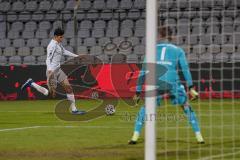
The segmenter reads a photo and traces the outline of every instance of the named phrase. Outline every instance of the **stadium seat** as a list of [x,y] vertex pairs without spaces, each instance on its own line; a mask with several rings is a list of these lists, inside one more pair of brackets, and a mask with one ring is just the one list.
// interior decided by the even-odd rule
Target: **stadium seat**
[[30,39],[34,38],[34,31],[24,30],[22,33],[22,38],[26,39]]
[[21,1],[17,1],[12,4],[12,9],[11,10],[15,12],[20,12],[24,11],[25,6],[23,2]]
[[46,64],[46,55],[41,56],[37,57],[37,64],[42,64],[40,65]]
[[134,36],[137,37],[145,37],[145,28],[136,28],[135,31]]
[[207,46],[209,47],[208,50],[210,53],[216,54],[220,53],[220,45],[214,44],[209,45],[211,46]]
[[8,33],[8,38],[11,39],[15,39],[19,38],[19,31],[10,30]]
[[120,36],[123,37],[129,37],[133,36],[133,30],[130,28],[122,28],[120,31]]
[[65,9],[70,11],[74,10],[74,8],[76,4],[76,0],[68,0],[66,3],[66,8]]
[[83,20],[80,24],[80,28],[83,29],[91,29],[93,25],[91,21],[89,20]]
[[54,21],[52,25],[52,29],[61,28],[63,28],[63,22],[59,20],[55,21]]
[[52,39],[45,38],[47,39],[42,39],[41,42],[41,46],[43,47],[47,47],[49,43],[51,40]]
[[111,56],[117,54],[117,50],[118,46],[114,43],[109,43],[104,46],[104,51],[103,49],[104,53],[105,54]]
[[85,38],[83,42],[83,45],[86,46],[95,46],[96,44],[96,39],[93,37],[88,37],[90,38]]
[[8,12],[10,10],[11,6],[10,2],[6,1],[4,1],[0,3],[0,12]]
[[134,26],[134,22],[132,20],[128,19],[127,19],[123,21],[122,20],[121,27],[122,28],[133,28]]
[[104,10],[100,13],[100,17],[99,18],[103,20],[110,20],[114,17],[111,15],[113,15],[111,10]]
[[126,38],[121,37],[117,37],[113,38],[113,43],[117,45],[118,47],[120,44],[121,43],[126,40],[124,39]]
[[106,36],[109,37],[113,38],[119,36],[119,33],[118,28],[107,28],[106,31]]
[[96,0],[98,1],[94,1],[93,4],[93,9],[100,10],[104,10],[106,5],[105,2],[105,0]]
[[212,40],[211,35],[204,34],[206,35],[201,35],[199,36],[200,44],[207,45],[212,44]]
[[34,21],[30,21],[26,23],[25,26],[25,30],[28,31],[35,31],[37,28],[37,23]]
[[25,10],[28,11],[32,12],[37,10],[38,6],[37,1],[33,0],[35,1],[27,1],[25,5]]
[[35,47],[34,47],[32,51],[32,55],[36,56],[40,56],[45,55],[45,51],[43,47],[37,47],[39,46]]
[[8,62],[6,57],[5,56],[1,56],[0,54],[0,65],[6,65]]
[[32,65],[36,64],[36,58],[35,57],[30,55],[31,56],[25,56],[23,59],[23,64]]
[[3,39],[7,38],[6,33],[5,31],[1,31],[0,29],[0,40]]
[[240,44],[240,33],[236,33],[232,36],[234,36],[233,42],[234,41],[236,45],[239,44]]
[[228,62],[229,60],[229,55],[226,53],[218,53],[220,54],[216,54],[214,58],[214,61],[217,62]]
[[7,21],[9,22],[13,22],[17,21],[17,13],[13,12],[8,12],[7,17]]
[[206,53],[206,46],[202,45],[194,45],[192,48],[192,53],[201,55],[202,54]]
[[11,30],[16,31],[22,31],[24,27],[23,23],[18,21],[17,22],[13,22],[11,26]]
[[37,11],[33,13],[32,16],[31,20],[34,21],[40,21],[44,19],[44,13],[40,11]]
[[104,29],[97,28],[99,29],[93,29],[92,32],[92,37],[99,38],[106,36],[104,34]]
[[109,56],[105,54],[103,54],[95,56],[103,62],[97,62],[101,64],[102,63],[109,63],[110,61],[110,56]]
[[120,3],[120,4],[119,8],[122,9],[131,9],[133,5],[133,1],[131,0],[121,0]]
[[26,56],[30,55],[30,48],[28,47],[22,47],[18,49],[18,54],[16,55],[22,56]]
[[55,11],[59,11],[63,10],[63,9],[65,6],[65,4],[63,0],[55,0],[53,3],[53,4],[51,9]]
[[35,34],[35,38],[42,39],[48,38],[48,34],[46,30],[42,30],[40,29],[38,30],[37,30]]
[[73,19],[73,13],[71,11],[65,10],[66,11],[62,11],[60,16],[62,16],[62,19],[65,21],[69,21]]
[[7,27],[7,23],[5,22],[0,22],[0,31],[6,31]]
[[45,16],[44,20],[49,21],[54,21],[58,19],[58,13],[55,11],[48,11],[45,15]]
[[50,1],[46,0],[44,0],[40,2],[39,6],[39,10],[42,11],[49,11],[52,5],[51,5]]
[[99,12],[96,10],[89,10],[86,14],[86,18],[89,20],[97,20],[99,17]]
[[135,0],[133,6],[135,7],[133,8],[141,9],[145,9],[146,7],[146,0]]
[[119,7],[119,1],[117,0],[107,0],[106,4],[106,8],[109,9],[118,9]]
[[189,63],[194,63],[198,62],[199,59],[198,54],[194,53],[189,53],[191,54],[186,54],[187,59]]
[[117,20],[111,20],[109,21],[107,26],[109,27],[107,28],[119,28],[120,24],[119,26],[119,21]]
[[131,9],[128,13],[127,17],[130,19],[135,20],[139,19],[141,15],[141,11],[137,9]]
[[86,46],[78,46],[77,49],[77,54],[80,55],[84,54],[88,54],[88,50]]
[[98,28],[102,29],[106,28],[106,22],[103,20],[96,20],[98,21],[94,21],[94,28],[96,29],[100,29]]
[[111,59],[111,63],[121,63],[119,64],[123,63],[126,63],[127,56],[124,54],[117,54],[113,55]]
[[198,36],[194,35],[191,35],[189,38],[189,44],[192,45],[196,45],[198,42]]
[[132,53],[132,44],[128,41],[124,41],[120,43],[119,48],[119,54],[122,54],[127,55]]
[[145,53],[145,46],[143,45],[137,45],[134,47],[133,54],[138,55],[144,55]]
[[137,37],[128,37],[130,38],[126,38],[128,39],[126,40],[130,42],[132,46],[135,46],[139,44],[140,42],[139,38]]
[[225,25],[223,26],[222,27],[222,33],[231,33],[231,35],[234,31],[233,25]]
[[[69,42],[70,46],[74,47],[75,45],[76,47],[75,42],[75,38],[71,38],[70,40],[70,44]],[[77,38],[77,46],[81,46],[82,44],[82,39],[81,38]]]
[[145,28],[145,20],[144,19],[140,19],[136,21],[135,26],[137,28]]
[[89,29],[80,29],[78,32],[78,37],[81,38],[85,38],[90,37],[90,33]]
[[137,55],[133,54],[129,54],[128,56],[127,54],[127,63],[138,63],[138,59]]
[[99,46],[104,46],[112,41],[110,39],[109,37],[101,37],[103,38],[99,38],[98,43]]
[[90,54],[93,55],[98,55],[103,54],[103,50],[102,46],[92,46],[90,49]]
[[24,22],[27,22],[31,20],[31,13],[29,12],[21,12],[20,14],[19,12],[18,21]]
[[200,54],[200,62],[203,63],[209,63],[213,62],[213,57],[212,53],[203,53],[205,54]]
[[25,42],[24,39],[14,39],[13,42],[13,47],[20,48],[20,47],[24,47],[25,46]]
[[218,34],[217,35],[213,35],[213,44],[222,44],[224,40],[222,36],[223,35]]
[[231,54],[235,52],[235,46],[231,44],[223,44],[222,47],[222,51],[223,53],[227,53]]
[[68,27],[65,31],[64,37],[67,38],[74,38],[75,34],[73,29],[69,28]]
[[81,5],[79,7],[80,10],[86,10],[86,11],[90,9],[92,5],[91,2],[92,1],[86,0],[82,0],[81,3]]
[[10,47],[11,43],[10,39],[0,39],[0,48]]
[[22,61],[20,56],[12,56],[10,57],[9,58],[9,64],[19,65],[22,64]]
[[27,41],[27,45],[25,46],[30,47],[33,48],[31,47],[35,47],[39,46],[39,39],[28,39]]
[[[240,56],[239,51],[237,54],[236,52],[232,54],[230,59],[232,63],[233,62],[240,62]],[[0,57],[1,57],[1,56],[0,55]]]

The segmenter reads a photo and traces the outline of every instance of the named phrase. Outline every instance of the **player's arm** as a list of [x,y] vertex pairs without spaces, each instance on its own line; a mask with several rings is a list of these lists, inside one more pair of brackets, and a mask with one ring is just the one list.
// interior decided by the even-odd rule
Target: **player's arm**
[[73,57],[77,57],[80,56],[69,51],[64,48],[63,47],[64,52],[63,53],[64,55]]
[[189,67],[188,62],[185,55],[185,52],[181,49],[179,61],[184,77],[187,83],[187,85],[189,88],[190,93],[191,97],[191,101],[192,100],[196,99],[199,95],[197,91],[194,89],[193,85],[192,78]]

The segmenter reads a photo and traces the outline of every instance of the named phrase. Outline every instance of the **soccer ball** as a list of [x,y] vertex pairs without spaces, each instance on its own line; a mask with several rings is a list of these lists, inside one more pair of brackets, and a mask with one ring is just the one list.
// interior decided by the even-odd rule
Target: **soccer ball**
[[116,111],[115,106],[111,104],[107,104],[109,105],[106,105],[105,110],[106,115],[113,115]]

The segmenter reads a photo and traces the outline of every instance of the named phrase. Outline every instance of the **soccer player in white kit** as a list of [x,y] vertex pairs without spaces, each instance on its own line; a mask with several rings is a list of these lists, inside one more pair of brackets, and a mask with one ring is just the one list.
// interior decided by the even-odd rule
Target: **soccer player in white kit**
[[85,114],[85,111],[83,111],[77,110],[75,103],[75,99],[74,95],[73,90],[67,78],[67,75],[61,70],[60,65],[61,59],[63,55],[65,55],[73,57],[78,57],[78,55],[66,50],[62,45],[61,43],[63,39],[64,32],[61,28],[57,28],[54,32],[54,37],[50,42],[47,48],[47,56],[46,63],[47,67],[46,74],[47,78],[47,82],[49,90],[37,84],[30,78],[22,85],[21,90],[25,90],[28,87],[32,87],[36,89],[38,91],[46,96],[50,94],[55,98],[57,83],[60,83],[63,87],[66,93],[67,98],[71,103],[71,108],[72,114]]

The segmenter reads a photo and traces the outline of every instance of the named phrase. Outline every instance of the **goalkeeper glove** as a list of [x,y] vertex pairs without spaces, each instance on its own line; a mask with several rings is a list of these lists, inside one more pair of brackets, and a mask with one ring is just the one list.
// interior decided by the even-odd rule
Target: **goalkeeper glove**
[[133,100],[135,104],[135,106],[137,106],[140,100],[140,98],[141,92],[136,92],[136,93],[133,98]]
[[189,88],[190,96],[191,94],[191,99],[190,100],[192,101],[198,98],[199,95],[197,91],[192,87],[194,86],[190,86]]

